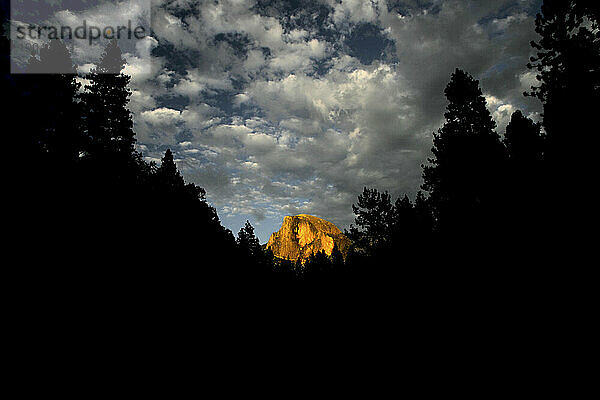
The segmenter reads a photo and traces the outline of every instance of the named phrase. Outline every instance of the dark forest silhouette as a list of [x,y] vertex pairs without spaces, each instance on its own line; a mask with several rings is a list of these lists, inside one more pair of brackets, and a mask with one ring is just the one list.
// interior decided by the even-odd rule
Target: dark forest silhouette
[[[466,287],[476,281],[492,284],[539,279],[542,268],[546,276],[553,273],[543,262],[558,256],[583,223],[591,198],[585,193],[592,182],[593,142],[598,131],[597,113],[600,108],[600,15],[595,1],[545,1],[535,23],[540,40],[531,44],[537,52],[527,67],[538,72],[539,85],[525,95],[537,97],[544,106],[543,121],[537,124],[516,110],[502,138],[498,133],[477,81],[464,70],[456,69],[444,91],[448,102],[444,124],[434,136],[432,156],[423,167],[423,187],[413,201],[406,196],[393,200],[386,191],[366,187],[353,206],[355,222],[346,233],[355,242],[346,260],[336,248],[331,256],[316,254],[303,264],[277,259],[260,245],[249,222],[235,235],[222,226],[215,209],[207,203],[204,188],[184,181],[168,149],[159,165],[146,162],[135,148],[135,134],[129,109],[129,77],[123,74],[124,61],[115,40],[107,46],[99,64],[86,77],[90,82],[82,89],[74,73],[9,75],[9,42],[2,31],[2,94],[11,100],[4,110],[5,118],[16,122],[12,153],[22,156],[11,165],[11,212],[20,216],[14,234],[24,262],[45,265],[41,276],[59,279],[69,273],[62,267],[75,267],[83,280],[118,281],[151,291],[176,287],[189,296],[191,288],[238,287],[349,287],[353,286],[406,288],[407,281],[445,286],[449,279]],[[41,49],[40,58],[31,57],[29,66],[31,73],[72,64],[67,48],[57,39]],[[581,208],[564,196],[580,196]]]

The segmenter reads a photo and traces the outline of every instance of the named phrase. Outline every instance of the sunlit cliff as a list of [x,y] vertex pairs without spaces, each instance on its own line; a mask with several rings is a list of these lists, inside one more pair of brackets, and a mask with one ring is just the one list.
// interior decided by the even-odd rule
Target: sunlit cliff
[[274,232],[268,241],[267,246],[273,253],[277,257],[294,261],[298,259],[304,261],[313,254],[323,250],[327,255],[331,255],[335,244],[344,256],[347,252],[351,242],[333,223],[314,216],[304,214],[300,214],[295,216],[286,216],[281,227],[278,232]]

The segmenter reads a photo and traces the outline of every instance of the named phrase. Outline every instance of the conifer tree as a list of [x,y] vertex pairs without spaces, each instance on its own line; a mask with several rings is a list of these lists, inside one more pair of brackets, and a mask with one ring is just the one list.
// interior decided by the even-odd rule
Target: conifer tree
[[85,87],[84,99],[86,106],[86,121],[88,144],[87,150],[91,158],[110,159],[111,164],[129,162],[134,152],[134,145],[135,141],[131,114],[127,107],[131,93],[128,87],[130,77],[122,73],[125,63],[117,41],[113,39],[106,47],[100,61],[96,66],[87,76],[91,83]]
[[509,158],[512,164],[521,168],[531,168],[533,165],[538,164],[543,160],[544,148],[544,137],[541,132],[541,124],[533,122],[532,120],[524,116],[519,109],[512,114],[510,123],[506,126],[506,131],[503,142],[507,149]]
[[447,232],[459,230],[476,235],[476,230],[491,225],[488,219],[493,216],[502,184],[502,172],[505,160],[505,152],[499,137],[495,130],[496,125],[488,110],[478,82],[466,72],[457,69],[453,74],[444,92],[449,103],[445,114],[446,122],[434,136],[432,152],[433,156],[423,168],[424,189],[429,192],[430,200],[436,211],[439,227]]
[[394,204],[393,212],[394,216],[394,230],[402,229],[402,225],[405,227],[414,225],[414,206],[406,194],[403,198],[398,198]]
[[596,147],[582,144],[596,139],[594,132],[597,128],[596,112],[600,107],[600,4],[593,0],[545,0],[536,19],[536,31],[540,36],[540,41],[530,43],[538,53],[533,57],[527,67],[536,71],[540,85],[533,88],[530,94],[540,99],[544,105],[543,122],[548,141],[547,156],[556,169],[551,174],[564,174],[566,179],[572,179],[574,170],[583,172],[577,163],[591,161],[584,155]]
[[174,161],[173,155],[170,149],[167,149],[164,155],[161,160],[161,165],[157,168],[156,173],[156,177],[158,181],[160,186],[167,190],[173,190],[179,188],[183,188],[185,184],[184,180],[177,168],[177,167]]
[[306,261],[303,267],[304,271],[304,278],[307,282],[312,283],[323,283],[331,277],[330,275],[332,267],[332,264],[330,259],[325,252],[322,250],[318,252],[310,255],[310,256]]
[[362,247],[366,252],[371,252],[384,244],[388,238],[392,228],[393,220],[393,207],[390,196],[387,191],[381,193],[376,189],[369,189],[365,187],[362,194],[359,195],[357,203],[352,205],[356,226],[351,225],[348,234],[358,247]]
[[24,121],[27,125],[25,134],[31,137],[30,144],[35,147],[36,157],[44,158],[47,169],[50,165],[73,168],[72,164],[78,161],[80,153],[83,149],[84,142],[81,130],[82,126],[82,112],[78,94],[80,85],[76,80],[76,69],[73,63],[68,49],[62,41],[55,39],[44,45],[40,48],[40,59],[33,57],[29,60],[27,75],[22,76],[19,80],[22,86],[29,94],[29,105],[36,110],[37,117]]
[[244,227],[241,228],[238,234],[237,240],[236,240],[239,247],[243,254],[244,255],[251,258],[251,259],[255,260],[261,256],[262,250],[260,244],[259,239],[255,236],[253,227],[247,219]]
[[405,196],[396,200],[393,209],[393,216],[391,232],[391,241],[393,242],[392,246],[397,245],[402,246],[407,244],[407,241],[411,241],[415,238],[416,222],[414,206],[406,194]]
[[332,268],[333,268],[335,272],[340,273],[340,269],[344,266],[344,260],[343,255],[336,244],[334,242],[334,246],[332,250],[330,258],[331,260]]
[[275,270],[281,282],[289,282],[293,281],[297,278],[295,268],[295,264],[288,259],[283,259],[277,261]]
[[545,138],[541,132],[541,125],[524,116],[521,111],[517,110],[513,114],[509,123],[503,140],[509,157],[506,171],[507,179],[506,200],[504,208],[504,220],[507,226],[514,227],[505,233],[505,242],[512,239],[511,247],[518,246],[518,242],[525,242],[524,238],[528,237],[527,241],[536,236],[534,229],[544,217],[544,213],[540,212],[547,201],[543,184]]
[[[587,187],[596,180],[598,137],[598,124],[597,115],[600,108],[600,2],[593,0],[545,0],[535,22],[540,39],[531,43],[536,53],[527,66],[538,74],[539,87],[533,87],[530,94],[540,99],[543,105],[543,125],[546,135],[545,141],[543,191],[540,196],[542,200],[538,206],[539,235],[553,249],[568,248],[565,244],[569,238],[578,243],[583,240],[572,235],[565,235],[565,232],[581,233],[586,230],[590,211],[597,204],[597,196],[592,191],[588,194]],[[556,194],[565,188],[586,194],[578,198],[578,206],[574,207]],[[569,252],[561,256],[568,257],[574,252]]]
[[418,230],[417,235],[421,243],[426,244],[428,239],[435,229],[434,220],[430,204],[428,200],[425,196],[422,191],[418,191],[414,203],[414,211],[416,220],[417,230]]

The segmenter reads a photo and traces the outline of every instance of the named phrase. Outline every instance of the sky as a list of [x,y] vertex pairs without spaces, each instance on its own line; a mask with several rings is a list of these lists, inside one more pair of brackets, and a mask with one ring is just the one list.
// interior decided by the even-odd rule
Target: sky
[[[184,178],[206,189],[208,202],[216,208],[222,223],[236,235],[247,219],[251,222],[262,244],[280,227],[284,216],[302,213],[323,217],[343,229],[353,222],[352,207],[364,187],[389,191],[393,198],[406,194],[413,199],[422,182],[422,166],[430,155],[433,133],[443,125],[446,102],[443,91],[453,71],[458,67],[478,78],[489,109],[497,123],[500,135],[516,109],[537,120],[542,109],[538,101],[522,94],[536,84],[535,74],[525,66],[533,52],[529,41],[537,39],[534,22],[541,0],[296,0],[232,0],[220,1],[175,0],[151,2],[151,34],[141,47],[149,51],[149,58],[128,52],[125,72],[132,75],[130,108],[133,115],[138,149],[148,161],[158,161],[169,147]],[[117,13],[116,8],[98,8],[103,2],[80,2],[79,8],[66,1],[55,0],[48,14],[50,19],[74,15],[99,20],[97,13]],[[163,225],[148,215],[140,215],[149,227]],[[172,218],[187,218],[174,209]],[[100,44],[91,51],[102,54]]]

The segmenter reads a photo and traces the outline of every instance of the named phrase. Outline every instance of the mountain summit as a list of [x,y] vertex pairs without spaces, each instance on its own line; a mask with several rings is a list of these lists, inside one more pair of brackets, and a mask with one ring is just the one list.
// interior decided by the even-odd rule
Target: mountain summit
[[272,234],[267,244],[267,248],[271,249],[274,255],[279,258],[304,261],[312,255],[322,250],[330,256],[335,244],[342,254],[346,255],[351,242],[333,223],[314,216],[304,214],[300,214],[295,216],[286,216],[280,229]]

